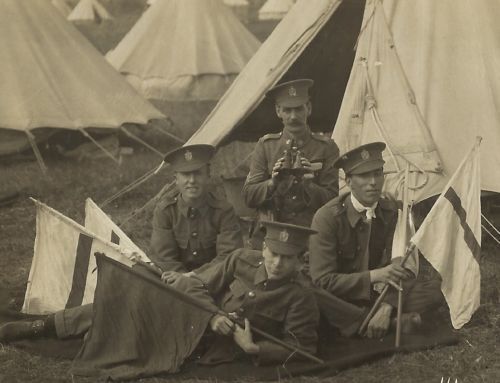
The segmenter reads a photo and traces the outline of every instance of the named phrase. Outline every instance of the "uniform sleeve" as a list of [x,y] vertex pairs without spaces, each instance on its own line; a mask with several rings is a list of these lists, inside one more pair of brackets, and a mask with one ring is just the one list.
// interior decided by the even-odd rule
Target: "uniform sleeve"
[[265,203],[271,200],[272,192],[269,188],[268,181],[271,177],[268,171],[263,141],[259,140],[255,146],[250,165],[250,170],[242,190],[244,199],[247,206],[253,208],[259,208]]
[[355,272],[348,274],[339,272],[337,235],[339,229],[337,221],[329,209],[321,209],[315,214],[311,227],[319,233],[310,237],[309,257],[311,277],[315,285],[341,298],[349,300],[369,300],[371,285],[369,271]]
[[235,213],[233,208],[230,206],[220,211],[220,217],[218,217],[218,233],[216,241],[216,252],[217,256],[208,263],[194,270],[195,274],[201,272],[211,266],[225,260],[229,254],[236,250],[244,247],[240,224],[238,218]]
[[[287,312],[284,323],[282,340],[289,344],[297,347],[304,351],[315,354],[317,350],[318,335],[317,331],[319,322],[319,311],[314,297],[312,293],[309,289],[304,289],[300,291],[300,295],[292,300],[292,303]],[[264,364],[268,363],[285,362],[293,353],[293,351],[267,340],[263,340],[256,342],[259,346],[258,362]]]
[[314,180],[305,186],[305,192],[307,199],[310,203],[314,203],[317,208],[320,207],[330,200],[338,196],[339,191],[338,170],[333,165],[339,154],[339,149],[332,139],[328,144],[327,154],[322,167],[318,172]]
[[211,295],[214,296],[224,291],[234,278],[234,272],[239,255],[241,250],[236,250],[231,254],[222,262],[216,263],[207,268],[199,273],[196,273],[196,278],[203,282]]
[[152,227],[153,226],[150,244],[151,250],[150,259],[158,266],[165,271],[169,270],[181,272],[183,273],[187,271],[180,259],[180,255],[175,237],[172,228],[172,219],[163,205],[159,205],[155,208]]

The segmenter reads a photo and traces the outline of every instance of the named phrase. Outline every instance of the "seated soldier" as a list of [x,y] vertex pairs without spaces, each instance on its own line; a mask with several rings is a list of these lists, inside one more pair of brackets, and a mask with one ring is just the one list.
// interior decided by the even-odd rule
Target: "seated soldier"
[[[263,252],[246,249],[238,249],[222,262],[213,265],[194,277],[188,278],[181,276],[172,285],[192,297],[196,297],[206,307],[212,307],[215,313],[219,307],[230,316],[216,314],[210,319],[209,328],[218,335],[202,359],[203,362],[210,364],[231,361],[237,356],[239,350],[245,355],[250,355],[263,363],[285,362],[293,352],[284,347],[253,335],[250,324],[304,351],[315,354],[318,340],[317,331],[319,314],[312,292],[303,283],[297,270],[299,265],[299,257],[306,249],[308,237],[313,231],[308,228],[286,224],[266,222],[267,231]],[[7,323],[0,327],[0,343],[44,336],[55,337],[61,339],[84,335],[92,325],[92,304],[63,310],[42,319]],[[231,318],[244,318],[244,328],[239,326]]]
[[[398,216],[396,202],[381,197],[384,181],[382,153],[386,144],[379,142],[361,146],[344,154],[336,161],[335,166],[343,169],[351,192],[333,199],[317,211],[313,219],[312,228],[318,232],[310,238],[309,256],[311,277],[315,285],[321,288],[317,294],[318,304],[322,313],[330,324],[338,328],[343,335],[349,336],[357,332],[371,305],[379,293],[374,289],[383,284],[388,283],[394,286],[404,279],[404,302],[403,331],[408,332],[413,331],[421,322],[420,313],[434,309],[443,302],[439,278],[425,282],[415,281],[412,273],[400,265],[401,258],[391,259],[392,243]],[[397,297],[396,290],[391,288],[385,300],[368,324],[366,336],[376,338],[384,337],[390,327],[393,308],[397,306]]]
[[214,146],[201,144],[181,147],[170,152],[165,156],[165,162],[170,164],[175,173],[175,180],[178,191],[177,195],[170,195],[158,203],[154,211],[153,228],[151,239],[151,260],[164,271],[164,279],[172,282],[182,274],[192,275],[200,272],[212,264],[222,261],[234,250],[243,247],[242,235],[238,219],[231,205],[225,201],[218,199],[208,191],[210,179],[209,162],[214,154],[215,150]]

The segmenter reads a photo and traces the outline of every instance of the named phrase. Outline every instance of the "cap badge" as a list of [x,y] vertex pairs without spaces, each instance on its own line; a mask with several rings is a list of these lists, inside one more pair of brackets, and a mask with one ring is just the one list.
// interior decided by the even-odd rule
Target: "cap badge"
[[284,230],[280,232],[279,239],[282,242],[287,242],[288,238],[289,238],[289,234],[287,230]]
[[185,161],[191,161],[193,158],[192,152],[188,150],[188,152],[187,150],[184,154],[184,158],[187,160]]
[[370,158],[370,154],[367,150],[363,150],[361,153],[361,158],[364,160],[368,160]]
[[288,94],[293,97],[297,96],[297,91],[295,87],[293,86],[292,85],[289,89]]

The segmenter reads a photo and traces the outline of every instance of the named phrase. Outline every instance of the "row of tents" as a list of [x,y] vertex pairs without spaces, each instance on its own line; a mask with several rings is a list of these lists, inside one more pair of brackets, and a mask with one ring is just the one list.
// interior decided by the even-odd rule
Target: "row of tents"
[[[80,22],[99,22],[112,19],[112,16],[98,0],[79,0],[73,11],[66,0],[52,0],[52,5],[54,5],[64,17],[71,21]],[[258,15],[259,20],[279,20],[283,18],[297,0],[267,0],[259,10]],[[241,20],[248,20],[249,4],[248,0],[219,0],[224,2]],[[147,5],[153,5],[157,0],[147,0]]]
[[[253,56],[222,97],[198,131],[193,134],[187,144],[208,143],[219,147],[220,173],[238,178],[245,175],[244,147],[248,154],[259,135],[280,130],[280,122],[275,116],[272,104],[265,96],[266,91],[280,81],[303,77],[314,79],[311,129],[331,134],[343,151],[364,143],[379,140],[386,141],[387,186],[399,195],[406,179],[414,202],[439,193],[476,136],[482,136],[482,189],[500,192],[500,177],[495,176],[500,164],[500,120],[497,104],[500,96],[500,79],[495,69],[500,59],[500,38],[495,21],[500,14],[500,5],[486,0],[454,0],[406,2],[394,0],[299,0]],[[34,123],[35,119],[23,114],[34,109],[25,107],[35,95],[28,89],[18,94],[18,81],[8,81],[20,74],[20,60],[11,59],[10,74],[3,83],[1,100],[17,98],[13,106],[0,113],[0,117],[11,115],[11,121],[25,121],[16,128],[29,131],[38,126],[61,126],[74,129],[84,126],[116,126],[126,121],[142,123],[148,119],[161,117],[161,113],[146,102],[133,100],[131,86],[120,92],[113,91],[112,98],[95,100],[103,94],[83,90],[82,85],[73,83],[75,74],[69,74],[70,63],[59,64],[73,55],[53,55],[59,59],[49,64],[51,49],[24,45],[23,55],[33,58],[26,64],[31,68],[42,68],[43,75],[29,77],[31,83],[45,77],[45,87],[52,87],[52,95],[35,104],[38,108],[50,102],[76,101],[81,109],[100,106],[101,115],[120,107],[127,109],[117,117],[88,122],[70,114],[77,107],[68,104],[54,112],[67,114],[59,125],[54,118],[46,118],[42,125]],[[149,70],[163,70],[153,59],[155,52],[165,50],[157,38],[153,49],[145,49],[148,25],[163,24],[154,11],[183,8],[194,2],[189,12],[191,18],[200,5],[213,1],[203,15],[212,15],[220,0],[173,0],[155,2],[121,43],[136,45],[141,53],[135,57],[119,44],[107,57],[140,91],[147,92],[146,97],[157,95],[157,83],[144,78]],[[49,41],[47,32],[35,31],[37,26],[55,28],[59,39],[58,49],[72,44],[62,42],[62,36],[71,36],[87,49],[76,53],[79,73],[84,63],[99,61],[103,68],[94,71],[101,85],[117,75],[102,57],[98,59],[87,42],[61,18],[56,18],[46,6],[12,0],[1,0],[0,4],[23,17],[31,14],[30,22],[0,24],[0,36],[19,36],[20,41],[35,41],[42,35]],[[82,92],[84,97],[62,97],[61,89]],[[183,55],[191,54],[191,41],[183,40]],[[16,52],[13,48],[24,44],[12,44],[1,51]],[[133,73],[131,68],[143,63],[142,72]],[[16,129],[13,125],[1,121],[0,126]],[[52,22],[38,23],[41,17]],[[194,25],[185,26],[192,33]],[[120,86],[124,89],[128,86],[122,81]],[[196,24],[205,24],[201,17]],[[156,28],[171,28],[164,24]],[[203,82],[187,81],[194,85]],[[243,169],[236,175],[235,169]]]
[[0,92],[0,155],[9,154],[31,146],[43,167],[43,160],[38,152],[36,142],[44,141],[56,128],[79,130],[87,136],[87,128],[116,129],[128,123],[145,125],[152,119],[164,119],[166,114],[161,112],[161,102],[201,100],[216,100],[220,97],[261,44],[219,0],[185,0],[159,1],[148,9],[120,43],[105,58],[88,42],[86,38],[47,1],[0,0],[0,14],[6,19],[0,26],[0,78],[2,85]]

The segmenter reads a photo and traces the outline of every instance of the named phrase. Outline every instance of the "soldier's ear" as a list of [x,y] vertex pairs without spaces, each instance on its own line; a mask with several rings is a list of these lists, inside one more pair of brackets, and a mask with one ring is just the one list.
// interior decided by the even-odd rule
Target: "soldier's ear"
[[312,112],[312,104],[309,100],[306,105],[307,109],[308,109],[307,116],[310,116]]
[[281,120],[281,109],[279,104],[275,104],[275,108],[276,114]]

